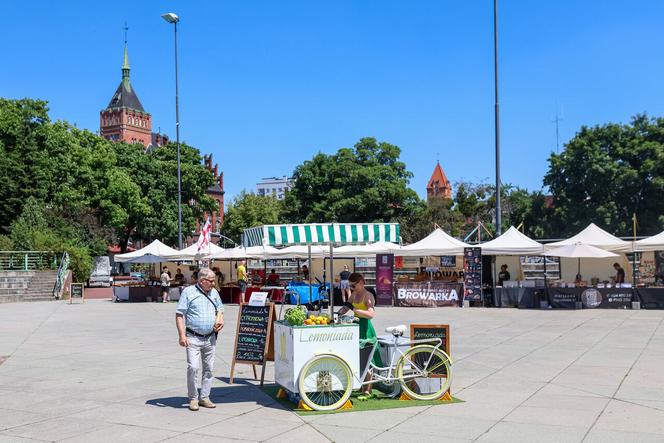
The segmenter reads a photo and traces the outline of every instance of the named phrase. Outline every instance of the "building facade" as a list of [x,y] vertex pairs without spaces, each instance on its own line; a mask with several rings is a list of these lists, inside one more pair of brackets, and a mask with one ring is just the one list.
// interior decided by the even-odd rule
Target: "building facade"
[[434,199],[441,199],[448,200],[452,198],[452,188],[450,183],[442,169],[439,162],[437,162],[431,177],[427,185],[427,200],[431,201]]
[[281,177],[273,177],[263,178],[261,182],[257,183],[256,188],[257,195],[264,196],[273,196],[280,200],[284,199],[286,192],[293,188],[293,179],[286,176]]

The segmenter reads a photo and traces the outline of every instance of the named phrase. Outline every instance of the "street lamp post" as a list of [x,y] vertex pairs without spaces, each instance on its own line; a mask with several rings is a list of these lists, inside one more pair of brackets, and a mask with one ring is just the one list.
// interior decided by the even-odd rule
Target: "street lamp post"
[[177,171],[178,193],[178,245],[179,249],[183,249],[182,226],[181,201],[181,168],[180,145],[180,139],[179,132],[180,128],[179,123],[179,103],[178,80],[178,61],[177,38],[177,24],[179,21],[179,17],[174,13],[166,13],[161,16],[165,21],[174,25],[175,69],[175,100],[176,122],[176,136],[177,158]]
[[501,219],[501,192],[500,169],[500,132],[499,109],[498,82],[498,57],[497,6],[497,0],[494,0],[494,77],[495,99],[495,158],[496,180],[496,211],[495,215],[496,221],[496,234],[500,236],[502,232]]

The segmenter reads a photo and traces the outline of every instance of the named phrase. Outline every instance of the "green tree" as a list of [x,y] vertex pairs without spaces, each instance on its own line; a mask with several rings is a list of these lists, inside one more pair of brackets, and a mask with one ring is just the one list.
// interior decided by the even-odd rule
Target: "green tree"
[[276,224],[282,221],[283,202],[272,196],[261,196],[243,191],[229,203],[225,216],[222,234],[239,244],[241,243],[243,233],[244,229],[265,224]]
[[566,236],[571,235],[586,227],[592,221],[620,236],[631,235],[631,215],[636,212],[639,222],[639,234],[650,235],[660,232],[664,225],[664,201],[661,197],[664,191],[664,119],[638,115],[627,125],[613,124],[591,127],[582,127],[575,137],[566,144],[564,151],[559,154],[552,154],[549,160],[549,169],[543,181],[553,195],[553,213],[551,219],[551,236]]
[[296,167],[293,176],[295,182],[292,190],[287,193],[285,200],[285,216],[289,222],[388,222],[411,212],[419,200],[416,194],[408,185],[412,175],[406,168],[405,164],[399,160],[400,148],[385,142],[379,142],[374,138],[362,138],[352,149],[342,148],[332,155],[320,153]]
[[453,200],[434,199],[426,203],[422,201],[411,213],[403,215],[398,219],[401,226],[401,234],[403,242],[408,243],[412,243],[420,240],[428,235],[437,227],[439,227],[452,236],[458,237],[462,235],[465,220],[462,214],[452,206],[455,206]]

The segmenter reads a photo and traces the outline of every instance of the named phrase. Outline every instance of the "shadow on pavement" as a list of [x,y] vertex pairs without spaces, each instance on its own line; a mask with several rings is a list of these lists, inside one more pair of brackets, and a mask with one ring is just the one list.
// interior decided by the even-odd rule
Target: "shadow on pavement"
[[[244,379],[234,378],[235,384],[222,387],[212,387],[210,394],[210,398],[215,404],[220,405],[225,404],[254,403],[258,406],[268,407],[276,409],[287,409],[263,392],[257,384],[251,383]],[[160,407],[168,407],[178,409],[184,409],[188,408],[189,400],[187,396],[172,396],[147,400],[144,404]],[[216,378],[228,384],[228,377],[216,377]]]

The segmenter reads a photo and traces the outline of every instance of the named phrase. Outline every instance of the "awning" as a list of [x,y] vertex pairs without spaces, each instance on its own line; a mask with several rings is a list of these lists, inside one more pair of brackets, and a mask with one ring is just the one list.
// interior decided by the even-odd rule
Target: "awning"
[[568,239],[553,243],[546,244],[545,248],[549,250],[556,247],[579,243],[586,244],[610,251],[617,251],[628,250],[631,245],[630,242],[622,240],[608,233],[593,223],[591,223],[583,230],[574,236]]
[[242,243],[246,246],[259,246],[263,245],[270,246],[332,244],[346,244],[369,243],[380,241],[399,243],[400,239],[400,228],[398,223],[317,223],[313,224],[300,224],[266,225],[245,229]]
[[176,252],[176,254],[172,255],[167,255],[168,260],[172,261],[189,260],[201,260],[206,259],[207,255],[216,254],[224,250],[224,249],[212,243],[210,243],[206,246],[202,248],[200,252],[198,250],[198,245],[195,243],[188,247]]
[[478,245],[481,249],[483,255],[541,255],[544,251],[543,245],[531,239],[516,229],[512,225],[504,234],[490,241]]
[[153,242],[141,249],[128,253],[115,255],[114,261],[120,263],[156,263],[168,261],[166,257],[176,255],[178,251],[167,246],[158,240],[154,240]]
[[462,255],[465,248],[471,246],[445,233],[441,228],[436,228],[433,232],[423,239],[419,241],[401,248],[395,255],[410,257],[433,256],[456,255]]
[[657,251],[664,250],[664,231],[656,235],[646,238],[632,243],[631,250],[636,251]]
[[262,259],[269,258],[270,254],[278,252],[277,248],[257,246],[249,247],[244,247],[240,246],[233,248],[223,249],[217,253],[208,255],[205,259],[212,260],[229,260],[244,259],[248,258],[253,259]]

